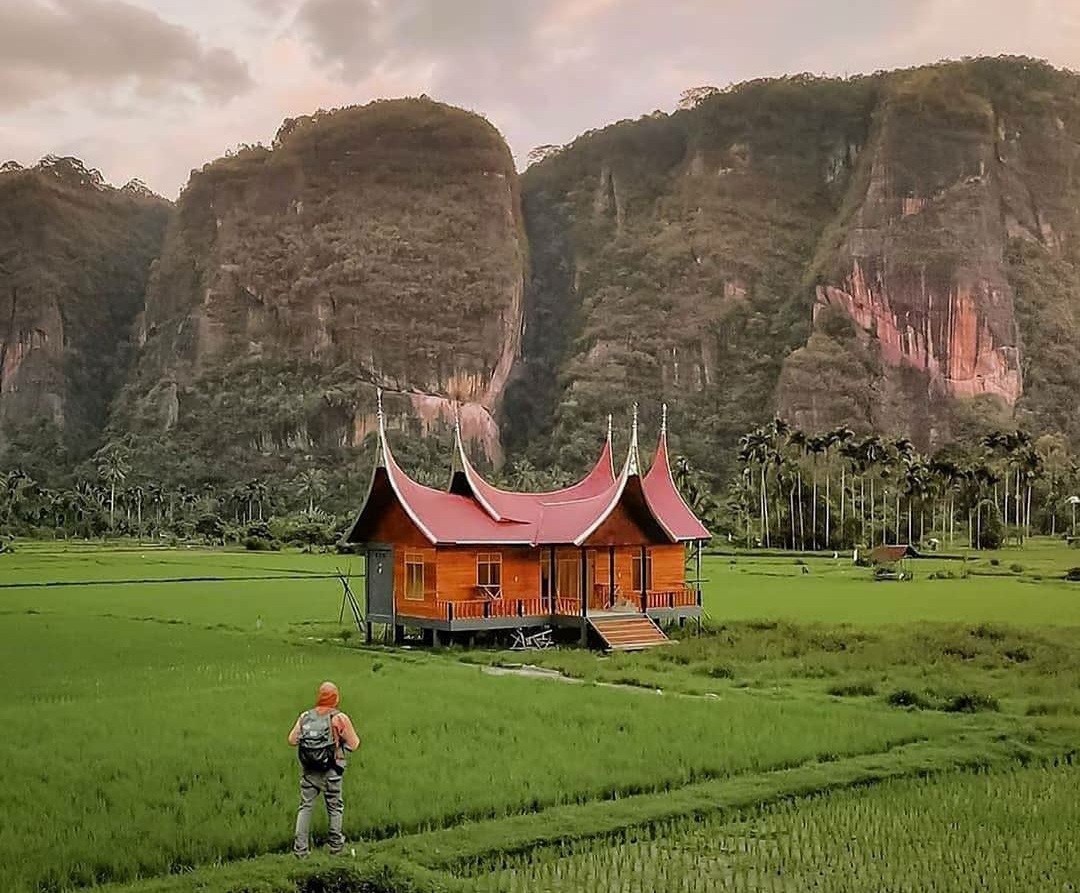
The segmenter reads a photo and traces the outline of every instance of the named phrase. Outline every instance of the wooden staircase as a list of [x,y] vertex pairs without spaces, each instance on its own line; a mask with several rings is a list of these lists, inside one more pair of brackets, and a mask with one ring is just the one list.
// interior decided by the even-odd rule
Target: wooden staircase
[[588,617],[589,625],[602,642],[606,651],[626,651],[639,650],[673,643],[652,619],[643,613],[613,613]]

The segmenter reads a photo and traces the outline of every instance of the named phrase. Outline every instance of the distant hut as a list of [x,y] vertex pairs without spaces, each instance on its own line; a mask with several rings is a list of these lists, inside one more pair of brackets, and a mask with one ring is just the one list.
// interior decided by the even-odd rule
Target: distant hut
[[908,563],[909,559],[916,559],[921,556],[911,544],[878,545],[870,552],[870,560],[874,567],[874,578],[880,580],[902,580],[911,579],[912,575]]

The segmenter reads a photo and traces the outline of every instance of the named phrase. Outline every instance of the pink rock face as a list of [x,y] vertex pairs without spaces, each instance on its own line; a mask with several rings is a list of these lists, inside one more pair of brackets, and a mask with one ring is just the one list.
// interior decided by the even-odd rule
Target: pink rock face
[[942,294],[930,288],[924,277],[916,284],[907,283],[904,295],[896,296],[882,276],[868,280],[863,263],[856,259],[843,287],[818,286],[815,317],[820,307],[831,306],[844,310],[863,331],[876,337],[882,359],[888,366],[908,366],[927,373],[933,388],[945,396],[967,398],[990,394],[1013,406],[1023,393],[1017,339],[1005,344],[996,337],[984,308],[1001,305],[1003,297],[987,281],[955,285]]

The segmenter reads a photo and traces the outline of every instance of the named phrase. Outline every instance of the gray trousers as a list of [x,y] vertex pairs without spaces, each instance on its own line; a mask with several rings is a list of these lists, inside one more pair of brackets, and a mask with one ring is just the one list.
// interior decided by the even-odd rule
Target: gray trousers
[[328,772],[303,770],[300,780],[300,799],[295,828],[294,853],[298,856],[305,856],[309,853],[310,843],[310,831],[312,812],[319,793],[323,794],[329,822],[328,847],[332,854],[340,853],[345,843],[342,828],[344,806],[342,796],[342,773],[336,769]]

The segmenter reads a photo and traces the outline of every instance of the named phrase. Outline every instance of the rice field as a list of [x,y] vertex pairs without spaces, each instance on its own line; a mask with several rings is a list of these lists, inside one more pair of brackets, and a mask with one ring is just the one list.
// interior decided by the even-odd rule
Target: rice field
[[1080,825],[1080,768],[1070,765],[990,774],[965,774],[889,782],[867,789],[836,792],[759,807],[738,815],[671,821],[627,832],[617,837],[477,861],[462,871],[477,893],[564,893],[587,890],[604,893],[701,893],[722,889],[736,891],[870,893],[885,891],[968,893],[972,891],[1074,891],[1080,888],[1080,851],[1074,830]]
[[8,891],[52,890],[177,871],[289,847],[295,796],[296,759],[283,737],[322,679],[335,679],[365,744],[346,780],[346,833],[356,839],[608,797],[798,764],[819,757],[883,751],[902,742],[947,733],[952,725],[942,716],[912,716],[845,704],[830,712],[798,701],[765,702],[737,692],[720,705],[704,701],[681,702],[632,691],[561,686],[542,681],[487,676],[477,668],[435,657],[380,655],[339,648],[304,647],[268,638],[152,621],[26,613],[5,616],[0,627],[0,677],[6,681],[0,724],[32,732],[0,739],[0,763],[6,768],[1,813],[30,820],[0,822],[0,860]]
[[[272,861],[290,848],[297,766],[283,736],[320,681],[334,678],[365,744],[345,777],[346,833],[362,852],[458,827],[498,839],[502,822],[551,823],[559,811],[641,801],[715,783],[739,783],[809,767],[828,779],[830,768],[864,756],[886,761],[910,742],[963,742],[967,753],[984,741],[1022,740],[1041,747],[1080,736],[1080,589],[1050,577],[1072,557],[1067,549],[1032,552],[1032,572],[985,564],[985,576],[898,584],[872,584],[867,571],[817,558],[805,575],[793,558],[712,556],[707,565],[712,632],[660,651],[607,658],[572,649],[528,656],[596,685],[488,674],[484,665],[504,659],[497,653],[363,648],[338,619],[342,599],[337,570],[359,575],[363,562],[344,556],[49,544],[0,555],[0,724],[33,732],[0,738],[0,889],[14,893],[52,893],[152,879],[167,893],[190,889],[183,879],[218,866],[261,864],[281,883],[204,885],[205,893],[294,892],[287,866]],[[786,823],[843,824],[829,809],[893,815],[864,791],[741,813],[648,825],[618,840],[536,851],[491,862],[510,889],[716,889],[683,885],[705,868],[734,890],[895,889],[873,874],[848,889],[825,871],[814,888],[812,855]],[[934,779],[892,797],[917,813],[920,797],[940,801]],[[972,775],[951,808],[972,797],[971,822],[982,808],[1006,808],[970,793],[987,779]],[[975,696],[973,710],[947,708],[954,696]],[[909,689],[927,704],[890,700],[896,691]],[[446,876],[446,884],[489,883],[483,878]],[[658,874],[626,869],[636,859],[648,861]],[[560,886],[563,871],[587,887]],[[724,852],[710,850],[712,838],[726,840]]]

